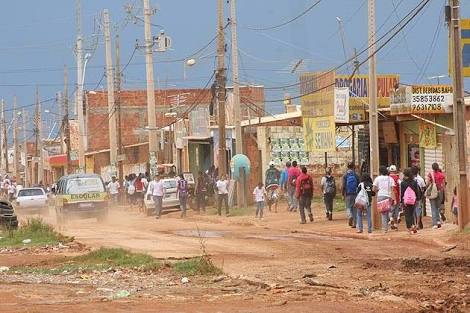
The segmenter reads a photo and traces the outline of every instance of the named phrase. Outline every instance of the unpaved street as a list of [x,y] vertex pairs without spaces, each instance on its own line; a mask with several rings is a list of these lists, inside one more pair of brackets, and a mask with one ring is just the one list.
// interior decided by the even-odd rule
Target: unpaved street
[[[466,312],[470,303],[470,248],[468,236],[455,236],[455,226],[447,224],[440,230],[426,230],[414,236],[402,232],[392,233],[357,234],[347,226],[343,216],[335,216],[336,220],[328,223],[319,213],[314,224],[300,225],[297,214],[286,213],[269,214],[262,222],[251,216],[233,217],[200,216],[192,214],[182,221],[177,213],[166,215],[160,220],[121,210],[115,210],[106,224],[100,226],[93,220],[74,221],[64,226],[57,226],[60,231],[91,247],[121,247],[135,251],[148,253],[159,259],[198,257],[205,250],[228,276],[239,280],[246,286],[235,291],[209,282],[207,292],[218,296],[211,298],[201,294],[196,283],[175,290],[179,297],[138,294],[127,299],[104,303],[96,299],[80,296],[76,285],[64,284],[51,293],[47,285],[24,282],[10,282],[2,287],[2,298],[8,293],[14,301],[0,303],[0,312],[52,312],[56,311],[91,312],[151,312],[157,308],[161,312],[372,312],[378,309],[383,312]],[[88,286],[84,294],[91,293],[94,287]],[[47,221],[54,223],[54,217],[50,216]],[[24,292],[35,294],[25,297]]]

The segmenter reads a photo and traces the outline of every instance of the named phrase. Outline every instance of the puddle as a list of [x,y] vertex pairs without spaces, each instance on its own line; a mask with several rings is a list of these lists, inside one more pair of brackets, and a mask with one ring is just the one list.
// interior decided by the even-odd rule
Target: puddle
[[221,231],[197,230],[181,230],[183,231],[178,231],[172,232],[175,234],[179,236],[188,237],[193,237],[200,238],[198,237],[205,238],[222,238],[226,232]]
[[272,236],[254,235],[247,236],[244,238],[249,239],[256,239],[276,241],[283,241],[301,239],[310,239],[328,241],[340,241],[353,240],[352,238],[340,237],[331,236],[326,234],[321,234],[301,233],[294,233],[296,234],[284,235],[274,235]]

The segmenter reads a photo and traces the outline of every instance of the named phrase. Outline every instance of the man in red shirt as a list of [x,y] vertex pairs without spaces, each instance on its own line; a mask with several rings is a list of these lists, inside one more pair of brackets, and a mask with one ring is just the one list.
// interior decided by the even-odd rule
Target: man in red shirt
[[305,212],[307,210],[310,222],[314,221],[311,208],[311,204],[313,196],[313,180],[311,176],[307,174],[307,168],[303,165],[301,174],[298,177],[296,181],[296,192],[295,194],[297,199],[299,199],[299,208],[301,220],[301,224],[306,224],[306,216]]
[[296,188],[296,183],[298,178],[301,174],[301,172],[299,168],[298,167],[297,161],[293,161],[291,166],[288,170],[287,192],[291,200],[291,201],[290,205],[288,209],[291,213],[296,211],[298,206],[297,199],[295,196]]
[[438,163],[432,163],[432,170],[427,176],[427,188],[434,182],[436,185],[438,192],[438,197],[434,199],[429,199],[431,207],[432,219],[433,229],[441,228],[441,218],[443,222],[446,220],[443,208],[445,201],[444,195],[445,195],[446,180],[445,175],[439,167]]

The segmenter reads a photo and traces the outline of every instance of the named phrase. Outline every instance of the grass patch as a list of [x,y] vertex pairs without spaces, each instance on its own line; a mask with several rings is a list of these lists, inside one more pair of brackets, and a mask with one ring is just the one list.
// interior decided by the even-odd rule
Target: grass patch
[[[55,245],[59,243],[63,243],[73,241],[73,238],[68,237],[56,232],[52,226],[46,223],[40,218],[30,218],[16,230],[5,230],[0,232],[0,236],[3,237],[0,241],[0,247],[34,246]],[[31,243],[27,244],[23,244],[22,240],[31,239]]]
[[[232,207],[229,211],[229,215],[232,216],[243,216],[254,215],[256,211],[256,207],[246,207],[240,208],[236,207]],[[213,208],[207,208],[207,210],[208,214],[213,215],[217,215],[218,211],[216,207],[211,207]],[[225,215],[225,209],[226,208],[222,207],[222,215]]]
[[188,260],[177,262],[172,265],[173,270],[177,273],[187,276],[202,275],[219,275],[223,273],[222,270],[215,266],[211,260],[208,256],[202,256]]

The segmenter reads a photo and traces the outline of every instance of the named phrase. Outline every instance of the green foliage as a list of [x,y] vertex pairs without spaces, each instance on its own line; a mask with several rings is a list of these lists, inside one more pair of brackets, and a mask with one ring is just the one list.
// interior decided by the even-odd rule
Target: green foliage
[[174,271],[180,274],[188,276],[201,275],[218,275],[222,274],[222,270],[215,266],[212,261],[208,256],[203,256],[195,258],[189,260],[181,261],[174,263],[172,267]]

